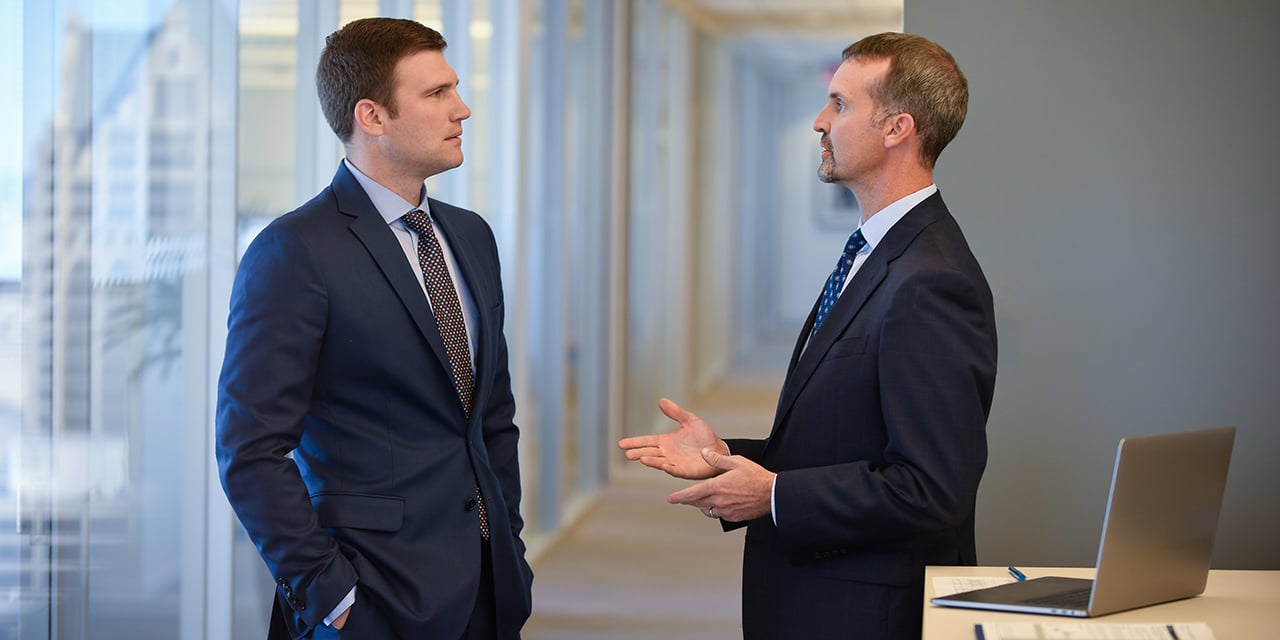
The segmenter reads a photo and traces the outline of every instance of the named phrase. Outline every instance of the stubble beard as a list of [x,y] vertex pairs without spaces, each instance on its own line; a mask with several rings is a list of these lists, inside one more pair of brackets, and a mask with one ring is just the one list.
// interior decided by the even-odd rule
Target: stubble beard
[[821,160],[817,173],[821,182],[828,183],[836,183],[838,180],[836,176],[836,167],[832,156]]

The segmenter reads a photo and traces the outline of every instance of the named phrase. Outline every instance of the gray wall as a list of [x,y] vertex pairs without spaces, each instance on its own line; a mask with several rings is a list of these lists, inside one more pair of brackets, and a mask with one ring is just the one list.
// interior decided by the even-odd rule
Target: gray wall
[[970,119],[940,161],[936,180],[986,270],[996,297],[1001,353],[996,399],[989,425],[991,456],[979,503],[980,563],[1092,566],[1116,443],[1123,436],[1234,423],[1239,428],[1214,559],[1217,568],[1280,568],[1280,300],[1276,245],[1280,242],[1280,195],[1275,191],[1280,122],[1276,62],[1280,60],[1280,4],[1254,1],[1203,1],[905,0],[904,29],[936,40],[953,52],[971,81]]

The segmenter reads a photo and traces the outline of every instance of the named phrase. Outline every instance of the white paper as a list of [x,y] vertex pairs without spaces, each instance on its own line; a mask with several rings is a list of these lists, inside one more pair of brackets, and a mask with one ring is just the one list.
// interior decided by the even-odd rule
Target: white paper
[[968,577],[932,577],[932,583],[935,597],[942,597],[964,592],[1011,583],[1015,581],[1012,577],[1006,576],[986,577],[976,576]]
[[1044,622],[1040,623],[985,623],[981,625],[981,633],[975,635],[986,640],[1216,640],[1212,631],[1204,622],[1139,624],[1068,622]]

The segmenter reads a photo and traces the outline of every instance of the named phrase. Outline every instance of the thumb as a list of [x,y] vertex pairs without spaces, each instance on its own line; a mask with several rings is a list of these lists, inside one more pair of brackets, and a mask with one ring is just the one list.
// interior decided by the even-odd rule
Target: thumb
[[665,416],[674,421],[682,424],[688,417],[688,413],[675,402],[667,398],[661,398],[659,402],[659,409]]
[[710,448],[703,448],[701,453],[705,461],[713,467],[723,470],[730,470],[738,467],[738,461],[732,456],[728,456],[720,453]]

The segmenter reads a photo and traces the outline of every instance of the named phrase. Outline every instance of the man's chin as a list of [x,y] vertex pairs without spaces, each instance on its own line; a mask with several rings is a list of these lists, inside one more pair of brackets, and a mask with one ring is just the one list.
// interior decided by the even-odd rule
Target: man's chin
[[463,164],[463,159],[460,153],[457,158],[445,161],[441,161],[428,175],[428,177],[440,174],[456,168]]

